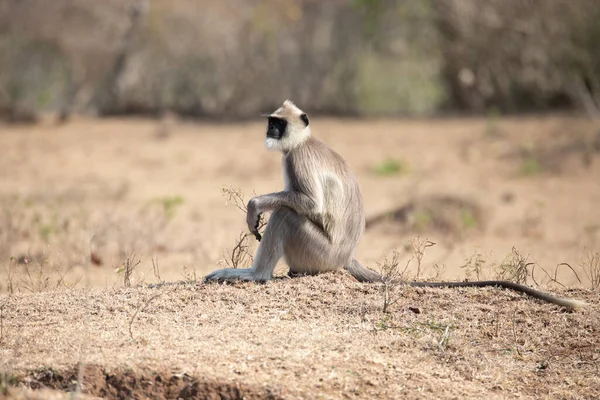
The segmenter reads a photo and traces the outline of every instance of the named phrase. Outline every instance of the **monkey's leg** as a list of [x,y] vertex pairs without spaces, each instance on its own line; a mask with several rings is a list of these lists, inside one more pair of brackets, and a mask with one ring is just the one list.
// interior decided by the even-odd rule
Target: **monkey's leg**
[[284,256],[292,274],[313,274],[321,272],[337,270],[345,265],[349,258],[350,251],[346,248],[332,245],[319,228],[307,218],[286,207],[282,207],[273,212],[269,220],[256,254],[252,268],[246,269],[224,269],[216,271],[206,276],[205,280],[230,281],[238,280],[255,281],[264,281],[272,279],[274,269],[278,261]]
[[290,210],[287,219],[291,235],[283,242],[284,246],[284,258],[289,267],[289,271],[288,275],[291,277],[302,275],[312,275],[329,271],[335,271],[343,268],[351,257],[353,247],[348,244],[332,244],[321,228],[305,217],[298,214],[294,210]]
[[205,281],[233,281],[237,280],[250,281],[264,281],[272,279],[273,271],[277,263],[283,254],[283,246],[282,241],[288,231],[286,224],[284,213],[277,209],[269,219],[268,223],[257,250],[252,267],[247,269],[228,268],[215,271],[205,277]]
[[218,270],[204,277],[206,281],[232,281],[236,280],[255,281],[264,281],[272,279],[274,269],[277,263],[284,254],[284,247],[289,243],[294,241],[294,237],[298,235],[305,236],[300,233],[306,229],[306,225],[313,224],[306,218],[301,216],[294,211],[286,207],[281,207],[273,212],[270,218],[257,250],[252,267],[247,269],[238,269],[230,268]]
[[271,279],[276,265],[283,255],[290,269],[290,275],[311,274],[338,269],[342,267],[349,257],[343,255],[351,253],[342,247],[332,245],[321,229],[314,224],[311,220],[288,207],[280,207],[271,216],[255,257],[252,269],[254,276],[261,280]]

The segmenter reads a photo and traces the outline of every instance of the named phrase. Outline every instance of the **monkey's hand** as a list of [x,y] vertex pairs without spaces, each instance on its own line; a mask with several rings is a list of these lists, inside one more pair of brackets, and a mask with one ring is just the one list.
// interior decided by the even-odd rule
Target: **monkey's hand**
[[252,198],[249,202],[247,206],[247,225],[249,230],[256,238],[260,243],[261,235],[258,230],[260,219],[262,213],[258,206],[258,202],[257,198]]

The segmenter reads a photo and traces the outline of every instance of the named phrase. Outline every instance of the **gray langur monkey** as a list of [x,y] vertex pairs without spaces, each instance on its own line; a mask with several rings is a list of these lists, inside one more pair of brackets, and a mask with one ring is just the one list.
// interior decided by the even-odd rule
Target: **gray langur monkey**
[[[265,143],[267,149],[280,151],[283,155],[284,187],[283,191],[257,196],[250,200],[247,207],[247,226],[260,242],[252,267],[245,269],[228,268],[215,271],[205,277],[205,281],[266,281],[272,279],[276,264],[283,257],[289,268],[289,276],[314,274],[344,269],[360,282],[382,282],[382,276],[362,265],[355,259],[355,252],[365,228],[365,219],[362,196],[355,176],[347,162],[338,154],[313,136],[307,115],[292,102],[287,100],[274,112],[267,115],[268,121]],[[495,286],[514,290],[551,303],[570,308],[577,308],[586,304],[580,301],[555,297],[522,285],[506,281],[476,281],[472,282],[406,282],[407,285],[419,287],[472,287]],[[257,230],[261,213],[272,213],[262,238]]]

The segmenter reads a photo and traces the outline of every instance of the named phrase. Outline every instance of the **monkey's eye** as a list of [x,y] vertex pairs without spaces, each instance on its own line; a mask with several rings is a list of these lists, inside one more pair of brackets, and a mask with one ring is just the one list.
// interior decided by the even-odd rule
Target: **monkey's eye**
[[300,119],[304,122],[305,126],[308,126],[309,125],[309,121],[307,116],[304,112],[300,117]]

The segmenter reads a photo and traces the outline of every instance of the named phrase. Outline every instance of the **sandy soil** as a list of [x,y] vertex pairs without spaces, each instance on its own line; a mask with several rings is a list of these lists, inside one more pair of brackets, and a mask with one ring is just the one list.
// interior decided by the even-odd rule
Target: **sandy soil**
[[[114,120],[78,120],[63,126],[3,127],[0,133],[0,169],[2,209],[0,255],[5,264],[9,256],[46,255],[50,262],[60,263],[68,282],[85,281],[94,286],[112,287],[124,281],[114,270],[134,251],[141,262],[132,279],[136,282],[155,282],[151,259],[158,256],[161,279],[172,280],[196,273],[198,277],[218,267],[220,261],[245,229],[245,215],[224,200],[221,187],[240,188],[246,196],[279,190],[282,186],[280,156],[263,150],[263,123],[220,125],[118,119]],[[568,263],[580,272],[579,265],[587,259],[590,251],[597,251],[600,237],[600,214],[596,206],[600,201],[600,172],[598,132],[585,118],[558,116],[503,119],[467,119],[399,121],[345,121],[322,119],[313,120],[314,132],[349,160],[359,177],[369,218],[409,205],[433,204],[402,224],[380,223],[368,229],[358,250],[357,258],[373,268],[394,248],[401,248],[418,234],[438,244],[427,252],[426,265],[445,265],[445,278],[463,278],[465,260],[479,253],[486,264],[501,263],[514,247],[551,273],[558,263]],[[391,158],[401,167],[400,173],[382,174],[374,171]],[[86,271],[84,254],[95,251],[101,264]],[[573,274],[561,267],[558,274],[566,285],[579,284]],[[468,203],[467,213],[451,201]],[[167,126],[168,138],[159,139]],[[443,219],[442,229],[432,222]],[[163,210],[168,208],[171,218],[165,218]],[[451,200],[435,200],[444,195]]]
[[[515,256],[533,277],[526,283],[592,303],[589,309],[573,313],[508,292],[493,289],[453,290],[406,290],[390,314],[381,313],[382,298],[377,285],[360,285],[344,274],[272,282],[266,285],[203,286],[200,277],[221,265],[245,226],[245,216],[224,198],[221,187],[240,188],[246,197],[282,188],[280,157],[263,149],[263,122],[225,125],[139,119],[76,120],[66,125],[0,126],[0,300],[2,329],[0,351],[5,378],[24,387],[70,390],[81,371],[85,394],[123,399],[135,393],[141,398],[221,396],[225,398],[299,398],[378,397],[387,398],[595,398],[599,397],[598,294],[589,278],[600,241],[600,135],[587,119],[576,116],[546,116],[542,117],[392,121],[313,119],[313,132],[347,158],[358,174],[370,223],[356,256],[374,270],[392,250],[398,249],[402,266],[415,254],[408,243],[418,235],[437,244],[427,249],[418,275],[443,279],[496,277],[514,267]],[[124,287],[123,265],[129,260],[134,266],[130,287]],[[412,278],[418,273],[414,257],[408,268]],[[11,388],[11,397],[31,395]],[[180,281],[198,279],[198,284],[173,284]],[[147,285],[161,281],[168,284],[154,288]]]
[[73,391],[80,362],[85,362],[83,392],[97,396],[125,399],[134,394],[138,398],[203,398],[203,392],[228,398],[530,398],[596,398],[600,395],[599,354],[600,320],[600,295],[583,289],[558,293],[590,302],[589,308],[571,314],[507,291],[492,289],[443,290],[402,288],[393,293],[398,301],[387,314],[382,313],[382,294],[375,284],[359,284],[346,274],[334,273],[321,276],[279,280],[265,285],[171,284],[158,287],[79,290],[0,297],[5,306],[2,360],[9,365],[12,379],[34,389],[41,386]]

